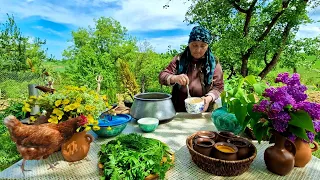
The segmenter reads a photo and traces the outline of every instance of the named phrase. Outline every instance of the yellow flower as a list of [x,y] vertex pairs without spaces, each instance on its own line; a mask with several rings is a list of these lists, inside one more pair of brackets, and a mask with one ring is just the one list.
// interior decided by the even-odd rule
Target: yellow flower
[[55,116],[51,115],[49,119],[48,118],[48,122],[56,124],[58,124],[58,118]]
[[76,100],[76,102],[81,103],[82,99],[81,97],[77,97]]
[[94,119],[92,115],[90,113],[88,116],[87,114],[88,124],[93,124],[95,120]]
[[94,125],[98,125],[99,122],[95,120],[92,124]]
[[31,112],[31,109],[29,104],[25,103],[22,109],[23,112]]
[[107,130],[111,130],[113,129],[109,126],[108,125]]
[[86,126],[85,131],[87,131],[91,130],[91,127],[90,126]]
[[70,106],[72,105],[68,105],[64,107],[64,111],[67,112],[69,112],[71,110]]
[[98,126],[93,126],[93,130],[98,131],[96,130],[100,130],[100,127]]
[[36,119],[34,116],[30,116],[30,120],[33,121],[37,120]]
[[64,99],[62,102],[62,104],[66,105],[69,104],[70,100],[68,99]]
[[95,107],[91,105],[86,105],[85,108],[85,110],[90,111],[96,110],[95,109]]
[[57,107],[61,104],[62,100],[58,99],[60,100],[55,101],[55,106]]
[[108,96],[104,95],[102,97],[104,101],[107,101],[107,97]]
[[31,96],[28,98],[33,99],[37,99],[37,97],[35,96]]
[[62,117],[64,114],[64,112],[57,108],[55,108],[52,113],[57,115],[58,116],[58,120],[62,119]]

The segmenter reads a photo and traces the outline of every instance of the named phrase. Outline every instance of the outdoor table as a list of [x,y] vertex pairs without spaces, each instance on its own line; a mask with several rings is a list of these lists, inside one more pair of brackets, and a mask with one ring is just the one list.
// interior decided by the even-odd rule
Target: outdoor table
[[[294,168],[290,173],[285,176],[280,176],[269,172],[266,168],[263,157],[265,149],[271,145],[267,142],[261,142],[261,145],[255,141],[252,141],[257,148],[257,156],[251,165],[248,171],[239,176],[231,177],[222,177],[213,175],[202,170],[194,164],[188,151],[186,144],[186,138],[197,131],[204,130],[217,131],[212,121],[210,112],[197,115],[193,115],[185,113],[178,113],[172,121],[162,124],[152,133],[143,133],[134,121],[130,122],[122,133],[126,134],[134,132],[141,133],[143,136],[158,139],[169,145],[172,150],[175,154],[175,161],[174,165],[166,174],[166,179],[202,180],[211,179],[296,179],[319,179],[320,175],[320,159],[313,156],[311,161],[303,168]],[[98,153],[100,149],[100,145],[109,141],[115,138],[97,138],[91,145],[90,150],[86,159],[77,162],[71,163],[64,161],[60,151],[55,153],[45,160],[32,160],[26,161],[25,168],[33,171],[26,171],[24,177],[18,165],[23,161],[18,162],[1,172],[0,173],[0,179],[66,179],[70,180],[89,179],[99,179],[98,160]],[[56,168],[47,170],[49,167],[48,162],[53,163],[59,163]]]

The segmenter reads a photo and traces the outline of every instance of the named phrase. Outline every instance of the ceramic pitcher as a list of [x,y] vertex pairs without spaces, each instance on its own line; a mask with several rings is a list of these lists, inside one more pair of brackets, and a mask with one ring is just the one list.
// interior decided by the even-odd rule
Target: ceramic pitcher
[[62,145],[62,147],[61,151],[63,156],[66,161],[71,162],[78,161],[84,159],[87,155],[88,152],[90,148],[90,144],[93,140],[93,139],[92,135],[88,134],[86,134],[86,131],[82,131],[82,132],[75,133],[69,140]]
[[296,167],[303,167],[310,161],[312,156],[312,152],[318,150],[318,144],[315,142],[313,142],[314,146],[315,147],[311,148],[310,147],[309,143],[304,141],[299,138],[297,138],[294,143],[296,147],[295,164]]

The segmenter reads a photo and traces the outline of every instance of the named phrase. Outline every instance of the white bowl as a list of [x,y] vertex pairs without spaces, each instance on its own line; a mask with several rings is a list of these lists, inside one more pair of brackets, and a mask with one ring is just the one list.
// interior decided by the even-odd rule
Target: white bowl
[[142,118],[137,121],[138,124],[142,131],[147,132],[151,132],[155,130],[159,124],[159,120],[157,118],[145,117],[146,118]]
[[193,97],[185,99],[185,107],[187,112],[191,114],[197,114],[202,113],[202,112],[204,108],[204,100],[202,98],[198,97]]

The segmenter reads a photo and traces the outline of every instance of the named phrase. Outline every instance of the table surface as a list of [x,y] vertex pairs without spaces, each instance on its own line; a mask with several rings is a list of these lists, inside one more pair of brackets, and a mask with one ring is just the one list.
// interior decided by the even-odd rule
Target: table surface
[[[171,149],[175,152],[175,165],[166,174],[166,179],[202,180],[211,179],[296,179],[318,179],[320,176],[320,159],[313,156],[311,160],[305,168],[294,168],[290,173],[285,176],[279,176],[272,173],[267,170],[263,159],[264,150],[271,145],[267,142],[262,142],[259,145],[257,142],[253,141],[258,151],[257,156],[251,165],[248,171],[239,176],[231,177],[225,177],[215,176],[204,171],[199,168],[193,163],[185,142],[187,137],[197,131],[206,130],[217,131],[212,121],[209,113],[205,113],[197,115],[192,115],[185,113],[177,113],[176,117],[170,122],[164,124],[160,124],[158,128],[152,133],[143,133],[135,122],[130,122],[122,133],[127,134],[133,132],[141,133],[145,137],[155,138],[164,142],[169,145]],[[98,138],[91,143],[90,150],[86,159],[77,162],[71,163],[64,161],[61,152],[56,152],[44,160],[32,160],[26,161],[25,168],[33,171],[26,171],[24,177],[18,165],[23,161],[18,162],[1,172],[0,173],[0,179],[68,179],[73,180],[86,179],[99,179],[98,169],[97,165],[98,161],[98,153],[100,149],[100,145],[109,141],[114,138]],[[55,169],[47,170],[49,161],[51,163],[58,163]]]

